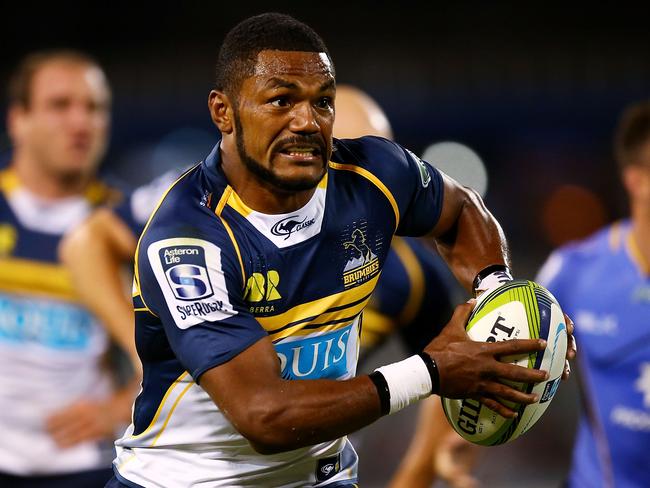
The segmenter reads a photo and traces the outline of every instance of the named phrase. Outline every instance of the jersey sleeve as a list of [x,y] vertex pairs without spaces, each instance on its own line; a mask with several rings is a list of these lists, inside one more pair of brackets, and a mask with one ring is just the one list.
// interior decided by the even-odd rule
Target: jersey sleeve
[[[239,262],[232,244],[225,238],[221,239],[212,237],[208,240],[186,230],[178,232],[158,232],[147,230],[142,242],[137,261],[138,280],[143,300],[149,309],[160,318],[171,347],[179,360],[197,382],[205,371],[226,362],[265,336],[266,332],[248,311],[242,296],[243,279]],[[151,232],[158,234],[152,239]]]
[[441,173],[428,163],[422,160],[409,150],[389,140],[373,136],[369,136],[358,139],[341,141],[350,150],[352,159],[371,173],[387,191],[385,194],[400,215],[396,235],[421,236],[432,230],[438,221],[442,210],[444,186]]

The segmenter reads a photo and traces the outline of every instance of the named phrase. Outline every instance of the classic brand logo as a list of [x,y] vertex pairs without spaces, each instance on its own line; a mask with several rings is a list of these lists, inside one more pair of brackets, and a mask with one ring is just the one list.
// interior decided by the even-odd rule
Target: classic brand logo
[[286,241],[291,235],[293,233],[309,227],[315,223],[315,217],[308,220],[306,216],[301,220],[297,220],[300,218],[298,215],[287,217],[275,223],[271,229],[272,234],[280,237],[285,236]]
[[357,284],[363,283],[379,272],[379,261],[366,242],[366,237],[363,231],[357,228],[351,233],[351,240],[342,242],[345,250],[351,251],[352,255],[345,265],[343,276],[344,287],[348,288]]
[[200,246],[183,246],[181,247],[167,247],[160,250],[160,257],[167,280],[175,297],[181,300],[188,301],[195,300],[211,296],[214,294],[208,275],[204,251]]

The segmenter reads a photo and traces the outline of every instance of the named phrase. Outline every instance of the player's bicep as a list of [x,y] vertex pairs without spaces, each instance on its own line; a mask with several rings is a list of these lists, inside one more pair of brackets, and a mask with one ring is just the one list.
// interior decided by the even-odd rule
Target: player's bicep
[[470,191],[448,176],[440,172],[442,183],[443,192],[440,214],[437,222],[428,235],[435,237],[441,236],[449,232],[455,226],[459,219],[464,207],[472,198]]

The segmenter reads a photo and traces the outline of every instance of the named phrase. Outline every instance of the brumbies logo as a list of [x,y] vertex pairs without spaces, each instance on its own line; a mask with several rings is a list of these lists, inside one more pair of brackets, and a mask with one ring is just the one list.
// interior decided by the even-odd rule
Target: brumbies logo
[[379,272],[379,261],[376,255],[372,251],[367,243],[366,236],[361,229],[357,228],[351,233],[351,239],[343,242],[343,248],[351,252],[351,256],[344,268],[343,279],[345,289],[354,285],[362,283],[374,276]]
[[315,223],[315,217],[308,220],[306,216],[301,220],[297,220],[300,218],[297,214],[283,219],[277,222],[272,226],[271,231],[272,234],[280,237],[285,236],[285,241],[289,238],[293,232],[299,231],[305,228],[309,227]]
[[204,249],[198,246],[175,246],[160,249],[159,254],[167,280],[174,294],[177,299],[189,301],[208,297],[214,294],[207,271]]

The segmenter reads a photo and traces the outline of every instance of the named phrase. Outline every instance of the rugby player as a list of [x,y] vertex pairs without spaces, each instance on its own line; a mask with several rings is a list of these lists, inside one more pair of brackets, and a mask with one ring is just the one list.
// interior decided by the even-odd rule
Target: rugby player
[[[95,179],[98,164],[105,152],[109,125],[110,90],[102,69],[87,55],[73,51],[47,51],[28,55],[17,68],[10,81],[7,126],[13,149],[9,166],[0,172],[0,410],[0,433],[0,485],[16,487],[100,487],[110,478],[111,438],[130,421],[130,405],[136,395],[133,388],[116,389],[104,363],[111,333],[82,306],[67,272],[57,258],[57,247],[63,235],[102,204],[117,203],[120,193]],[[133,350],[132,341],[122,340],[122,347]]]
[[568,313],[577,319],[576,335],[581,342],[581,354],[578,363],[578,378],[582,400],[583,414],[580,419],[574,444],[572,464],[566,485],[570,487],[633,487],[648,486],[650,454],[646,447],[650,442],[650,353],[648,324],[650,316],[650,102],[641,102],[628,107],[623,114],[616,130],[614,149],[629,203],[631,213],[629,218],[614,223],[582,241],[569,244],[554,251],[540,271],[538,281],[552,291]]
[[489,344],[469,341],[464,329],[473,301],[460,305],[445,329],[420,353],[367,375],[355,376],[362,312],[377,282],[394,234],[430,235],[463,286],[480,292],[497,285],[507,269],[506,241],[499,226],[478,197],[397,144],[378,137],[332,140],[336,87],[333,64],[322,39],[308,26],[282,14],[263,14],[245,20],[228,32],[217,61],[217,83],[208,100],[209,112],[223,139],[203,161],[186,172],[172,185],[149,220],[136,248],[134,291],[137,350],[143,364],[144,384],[135,405],[133,424],[116,444],[115,477],[108,486],[185,486],[202,483],[212,486],[353,486],[356,482],[357,456],[345,435],[436,392],[451,397],[474,397],[507,418],[516,413],[501,402],[532,403],[536,398],[505,385],[502,380],[534,382],[545,380],[548,373],[499,362],[500,356],[543,350],[544,341],[518,340]]

